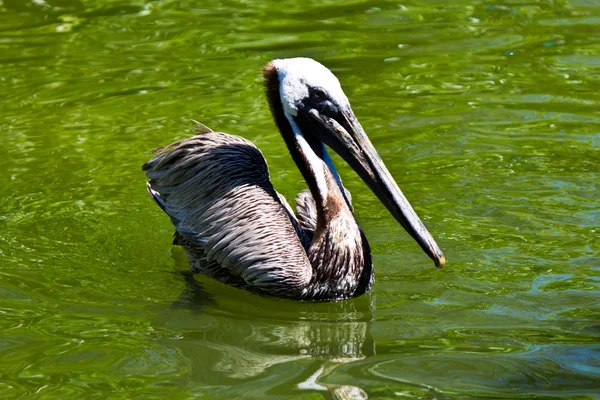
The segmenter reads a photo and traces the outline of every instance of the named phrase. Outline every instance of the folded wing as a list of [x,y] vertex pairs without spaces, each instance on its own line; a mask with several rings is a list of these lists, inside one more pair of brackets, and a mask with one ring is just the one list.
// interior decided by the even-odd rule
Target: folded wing
[[156,155],[142,167],[150,181],[148,185],[149,192],[164,212],[169,215],[175,227],[178,242],[184,246],[193,267],[206,274],[224,280],[238,280],[252,287],[271,293],[292,297],[299,296],[311,279],[312,269],[303,244],[307,245],[307,236],[289,210],[281,202],[270,181],[266,161],[260,152],[251,142],[239,137],[204,129],[196,135],[157,150]]

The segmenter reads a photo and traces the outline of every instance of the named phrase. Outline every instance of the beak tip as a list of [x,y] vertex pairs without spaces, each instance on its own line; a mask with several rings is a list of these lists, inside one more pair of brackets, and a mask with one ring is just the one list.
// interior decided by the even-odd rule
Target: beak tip
[[435,266],[439,269],[442,269],[445,265],[446,262],[445,257],[442,253],[441,255],[434,259]]

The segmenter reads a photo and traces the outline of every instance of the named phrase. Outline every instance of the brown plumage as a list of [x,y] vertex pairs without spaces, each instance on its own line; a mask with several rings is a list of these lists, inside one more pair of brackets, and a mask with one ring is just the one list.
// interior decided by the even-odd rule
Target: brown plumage
[[[199,272],[231,285],[263,291],[277,296],[328,300],[348,297],[348,293],[354,294],[358,282],[354,279],[356,271],[364,268],[363,242],[367,245],[348,207],[332,198],[326,226],[316,229],[316,207],[309,192],[301,192],[297,208],[304,226],[286,208],[270,182],[267,165],[260,151],[250,142],[243,138],[209,130],[199,130],[196,135],[159,150],[156,156],[142,167],[150,178],[149,187],[154,198],[170,217],[176,228],[176,242],[184,246],[194,272]],[[321,274],[313,272],[312,265],[322,265]],[[369,275],[365,291],[372,281]],[[342,278],[353,277],[346,283]]]
[[[201,127],[194,136],[157,150],[155,155],[143,168],[150,180],[147,189],[157,203],[170,217],[176,229],[176,243],[184,246],[193,271],[205,274],[228,284],[276,296],[297,299],[334,300],[357,296],[369,290],[373,282],[373,270],[369,246],[353,215],[349,194],[345,190],[321,140],[320,135],[350,163],[396,217],[409,231],[439,264],[443,264],[443,256],[408,204],[407,212],[405,199],[374,152],[370,143],[361,136],[362,129],[354,117],[337,80],[328,70],[312,60],[292,59],[272,61],[265,69],[267,96],[275,120],[293,158],[306,180],[310,190],[301,192],[296,199],[296,217],[287,203],[274,189],[270,181],[266,162],[258,149],[246,139]],[[322,132],[312,125],[315,117],[327,130]],[[355,144],[346,136],[358,134]],[[334,140],[342,135],[343,148]],[[321,92],[313,95],[315,84]],[[325,77],[313,77],[318,73]]]

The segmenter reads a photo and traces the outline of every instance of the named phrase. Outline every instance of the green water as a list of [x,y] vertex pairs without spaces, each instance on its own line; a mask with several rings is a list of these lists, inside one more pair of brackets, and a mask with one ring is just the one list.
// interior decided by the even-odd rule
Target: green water
[[[0,398],[78,399],[171,398],[327,399],[351,397],[445,399],[600,399],[600,2],[590,0],[412,1],[250,1],[0,0]],[[305,187],[275,128],[264,99],[260,69],[270,58],[308,55],[326,64],[339,77],[358,117],[391,172],[446,254],[448,267],[439,272],[352,171],[336,157],[337,166],[354,198],[356,215],[371,244],[377,274],[371,294],[342,303],[297,303],[261,297],[202,278],[182,275],[189,268],[182,250],[171,246],[172,226],[146,193],[141,168],[154,148],[188,136],[192,117],[215,129],[242,135],[259,146],[268,161],[274,186],[290,200]]]

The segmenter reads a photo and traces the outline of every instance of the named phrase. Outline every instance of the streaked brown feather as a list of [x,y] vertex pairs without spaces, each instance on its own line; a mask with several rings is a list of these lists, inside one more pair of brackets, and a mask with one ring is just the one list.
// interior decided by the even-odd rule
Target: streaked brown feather
[[312,277],[312,268],[298,232],[303,232],[281,202],[270,182],[267,165],[261,153],[251,142],[236,136],[211,131],[200,134],[165,147],[143,167],[150,180],[150,186],[159,196],[178,233],[195,270],[225,281],[232,280],[231,276],[238,277],[248,285],[273,294],[299,298]]

